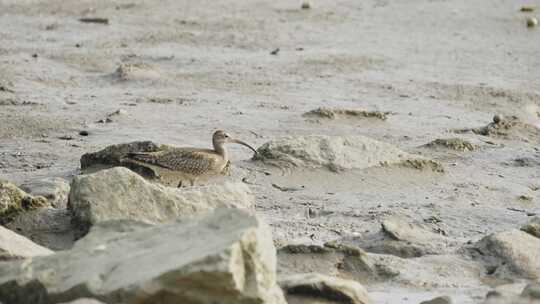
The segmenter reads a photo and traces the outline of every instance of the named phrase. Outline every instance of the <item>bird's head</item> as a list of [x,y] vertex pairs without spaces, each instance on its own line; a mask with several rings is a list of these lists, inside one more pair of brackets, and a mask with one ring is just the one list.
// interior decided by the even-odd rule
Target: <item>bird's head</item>
[[214,147],[222,146],[227,143],[234,143],[246,146],[256,153],[258,152],[251,146],[244,142],[237,139],[232,138],[229,134],[222,130],[218,130],[214,132],[213,137],[213,141]]

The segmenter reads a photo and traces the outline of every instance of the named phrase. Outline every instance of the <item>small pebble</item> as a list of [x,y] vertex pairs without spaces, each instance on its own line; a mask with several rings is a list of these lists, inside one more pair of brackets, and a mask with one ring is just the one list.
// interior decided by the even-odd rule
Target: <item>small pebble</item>
[[535,9],[531,6],[522,6],[520,10],[522,12],[533,12],[534,10]]
[[37,58],[39,56],[37,55],[39,54],[36,53],[32,54],[32,56],[33,58]]
[[79,135],[84,136],[88,136],[89,134],[89,132],[85,130],[83,130],[79,132]]
[[534,27],[538,25],[538,20],[534,17],[530,17],[528,18],[527,19],[527,27]]
[[269,53],[272,55],[277,55],[279,53],[280,49],[278,48],[275,49]]
[[497,124],[501,122],[501,120],[502,122],[504,118],[503,115],[497,114],[493,116],[493,122]]
[[311,8],[311,6],[309,2],[303,2],[301,6],[301,9],[306,10]]

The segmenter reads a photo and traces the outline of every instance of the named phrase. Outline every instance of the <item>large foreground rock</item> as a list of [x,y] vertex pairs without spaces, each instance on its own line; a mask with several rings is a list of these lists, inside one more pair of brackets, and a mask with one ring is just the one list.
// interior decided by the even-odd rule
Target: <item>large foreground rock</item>
[[367,292],[363,286],[357,282],[324,275],[315,273],[289,275],[279,280],[279,284],[286,293],[288,304],[312,304],[321,303],[320,300],[325,300],[324,303],[339,303],[362,304],[367,304],[371,303]]
[[7,260],[25,258],[34,257],[42,255],[48,255],[53,253],[53,251],[38,245],[34,243],[28,239],[10,230],[0,226],[0,261]]
[[30,195],[13,184],[7,181],[0,180],[0,224],[4,224],[12,220],[13,217],[18,214],[26,211],[40,208],[50,206],[50,203],[43,197],[36,196],[36,197]]
[[151,183],[126,168],[118,167],[111,169],[103,170],[93,174],[78,176],[72,182],[69,200],[69,208],[73,215],[75,223],[84,231],[97,222],[116,219],[130,219],[154,223],[159,223],[169,221],[179,217],[185,217],[211,210],[220,207],[226,207],[246,209],[252,208],[253,198],[247,185],[239,183],[180,189],[167,187]]
[[540,260],[539,256],[540,250],[540,239],[520,230],[515,229],[508,231],[502,232],[486,236],[475,245],[475,253],[482,255],[479,257],[486,261],[493,274],[502,277],[511,277],[516,275],[531,279],[536,279],[540,278]]
[[5,262],[0,264],[0,302],[24,304],[51,303],[66,302],[85,297],[96,299],[108,303],[153,303],[174,304],[178,303],[263,304],[285,304],[283,295],[276,282],[276,257],[270,229],[267,225],[244,211],[233,209],[220,209],[202,217],[146,228],[139,226],[135,229],[122,229],[128,232],[105,235],[101,242],[97,242],[99,235],[89,234],[91,241],[81,240],[70,250],[24,262]]
[[396,165],[438,171],[443,171],[442,166],[434,161],[409,154],[392,145],[361,136],[334,137],[321,135],[313,135],[309,136],[288,137],[268,142],[258,148],[258,153],[255,159],[281,167],[292,167],[325,168],[335,171],[347,169],[362,169],[375,166],[388,165]]

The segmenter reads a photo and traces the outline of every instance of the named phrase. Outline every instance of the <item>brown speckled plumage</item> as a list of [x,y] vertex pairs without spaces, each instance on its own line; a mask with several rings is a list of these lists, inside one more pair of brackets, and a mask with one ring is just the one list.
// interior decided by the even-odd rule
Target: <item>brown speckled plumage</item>
[[143,153],[130,153],[127,157],[131,160],[146,165],[150,165],[161,175],[176,175],[180,180],[178,186],[184,186],[183,181],[189,181],[193,186],[197,179],[222,173],[227,166],[228,162],[228,153],[224,146],[225,143],[236,143],[244,145],[256,152],[251,146],[241,141],[232,138],[226,133],[222,131],[216,131],[213,136],[213,143],[214,149],[180,148],[173,148],[162,151]]
[[216,161],[215,157],[208,157],[208,155],[212,153],[212,150],[200,151],[189,149],[177,148],[164,151],[150,153],[132,154],[131,158],[135,160],[172,170],[190,174],[199,175],[212,170],[216,165]]

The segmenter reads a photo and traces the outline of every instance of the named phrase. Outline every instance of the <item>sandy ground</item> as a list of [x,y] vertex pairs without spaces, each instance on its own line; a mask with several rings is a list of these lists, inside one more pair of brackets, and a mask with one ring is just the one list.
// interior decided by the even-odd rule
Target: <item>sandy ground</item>
[[[63,1],[0,0],[0,177],[20,183],[39,178],[53,176],[69,178],[78,173],[80,155],[112,144],[144,139],[173,145],[209,147],[212,131],[222,129],[255,146],[284,135],[364,135],[440,161],[446,168],[445,175],[401,169],[377,169],[338,173],[304,171],[266,176],[250,169],[249,150],[231,146],[234,166],[232,179],[248,178],[257,197],[257,211],[273,226],[276,243],[305,242],[320,243],[347,235],[358,235],[379,229],[381,219],[398,214],[422,223],[434,216],[441,220],[432,226],[458,245],[493,232],[515,228],[527,221],[527,214],[540,213],[540,137],[523,134],[504,138],[452,133],[456,129],[484,126],[491,121],[494,114],[515,115],[528,124],[540,126],[540,28],[526,28],[525,17],[539,13],[519,13],[520,1],[413,0],[313,1],[309,10],[301,10],[299,1],[141,1]],[[404,286],[390,282],[366,286],[377,303],[414,303],[441,294],[454,295],[459,303],[472,303],[485,295],[489,285],[460,285],[457,273],[444,284],[427,284],[423,286]],[[387,120],[313,120],[301,115],[320,106],[365,109],[392,112]],[[473,153],[428,149],[420,147],[434,139],[460,136],[479,146]],[[108,17],[109,24],[80,23],[80,17]],[[283,192],[270,184],[301,188],[293,192]],[[122,113],[110,116],[111,122],[98,122],[119,109]],[[527,158],[525,163],[516,163],[515,158]],[[89,136],[78,135],[84,129]],[[277,55],[269,54],[279,47]]]

